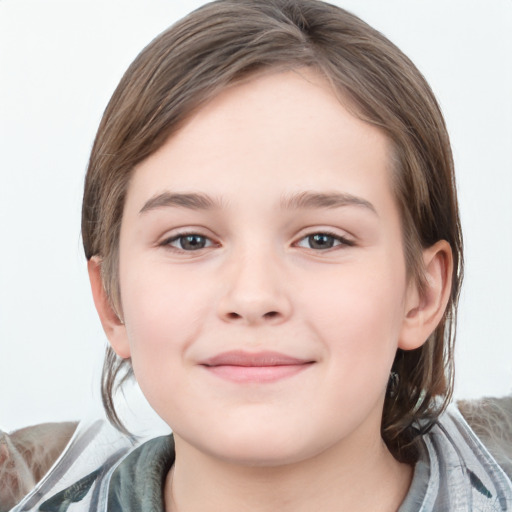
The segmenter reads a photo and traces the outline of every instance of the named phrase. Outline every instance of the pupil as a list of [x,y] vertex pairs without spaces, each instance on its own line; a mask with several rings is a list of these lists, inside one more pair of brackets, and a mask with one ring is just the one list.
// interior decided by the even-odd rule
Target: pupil
[[310,246],[313,248],[318,248],[322,249],[334,247],[333,246],[334,241],[332,236],[325,234],[316,234],[309,237]]
[[183,236],[181,241],[181,245],[183,249],[192,249],[192,250],[204,248],[205,244],[205,240],[204,237],[197,235],[188,235],[184,237]]

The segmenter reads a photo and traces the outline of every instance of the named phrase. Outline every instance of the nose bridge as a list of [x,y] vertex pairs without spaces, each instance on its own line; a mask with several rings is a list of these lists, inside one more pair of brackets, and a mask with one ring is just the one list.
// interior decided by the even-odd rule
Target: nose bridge
[[291,306],[286,289],[284,268],[279,255],[270,242],[257,242],[253,240],[233,248],[232,253],[225,263],[223,295],[219,303],[219,313],[224,320],[241,322],[251,324],[263,322],[279,322],[290,316]]

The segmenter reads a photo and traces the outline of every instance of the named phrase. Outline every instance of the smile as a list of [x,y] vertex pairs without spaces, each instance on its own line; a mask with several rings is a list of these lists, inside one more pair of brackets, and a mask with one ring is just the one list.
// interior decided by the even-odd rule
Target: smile
[[231,351],[219,354],[201,363],[201,365],[209,372],[214,375],[227,380],[239,383],[268,383],[278,381],[295,375],[310,367],[315,361],[300,359],[279,353],[270,351],[252,353],[241,351]]

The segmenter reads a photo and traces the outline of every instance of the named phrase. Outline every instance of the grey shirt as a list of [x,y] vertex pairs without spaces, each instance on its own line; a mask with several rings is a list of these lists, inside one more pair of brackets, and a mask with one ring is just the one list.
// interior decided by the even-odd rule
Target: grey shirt
[[[12,512],[37,511],[68,512],[164,512],[163,490],[166,476],[174,461],[174,446],[172,436],[157,437],[140,444],[135,440],[121,435],[106,424],[97,422],[91,427],[79,429],[66,451],[46,477]],[[471,430],[455,407],[451,407],[439,419],[432,429],[424,435],[420,458],[415,467],[413,480],[407,496],[398,512],[456,512],[481,511],[512,512],[512,483]]]

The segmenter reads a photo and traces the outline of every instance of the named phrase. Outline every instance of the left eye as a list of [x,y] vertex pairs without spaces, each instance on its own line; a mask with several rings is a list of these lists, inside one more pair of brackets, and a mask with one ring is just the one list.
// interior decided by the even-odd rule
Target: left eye
[[316,233],[307,236],[301,239],[297,245],[301,247],[306,247],[312,249],[320,250],[324,250],[329,249],[335,246],[344,245],[350,246],[354,244],[345,238],[340,236],[327,233]]
[[204,236],[197,234],[190,233],[192,234],[184,234],[178,235],[172,238],[167,240],[164,245],[172,247],[179,250],[188,251],[194,251],[209,247],[213,245],[213,242],[208,238]]

